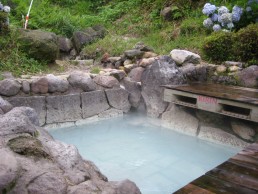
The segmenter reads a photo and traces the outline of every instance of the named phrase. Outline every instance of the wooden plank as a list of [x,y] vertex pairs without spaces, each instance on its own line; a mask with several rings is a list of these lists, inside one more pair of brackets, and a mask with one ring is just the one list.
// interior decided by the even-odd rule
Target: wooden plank
[[221,180],[227,181],[241,186],[244,187],[246,187],[250,189],[257,190],[258,192],[258,170],[251,170],[242,166],[237,165],[233,163],[227,162],[225,162],[207,173],[207,175],[218,178]]
[[193,184],[206,190],[213,192],[217,194],[257,194],[257,191],[244,187],[238,185],[233,183],[218,179],[218,178],[206,175],[204,175],[199,178],[193,181],[191,184]]
[[189,184],[187,185],[181,189],[173,193],[176,194],[216,194],[212,192],[199,187],[192,184]]
[[258,90],[254,89],[249,89],[238,87],[221,85],[217,84],[193,83],[195,84],[185,85],[173,86],[167,85],[163,87],[180,91],[184,91],[196,94],[198,94],[213,97],[232,100],[235,101],[246,102],[246,103],[258,105]]

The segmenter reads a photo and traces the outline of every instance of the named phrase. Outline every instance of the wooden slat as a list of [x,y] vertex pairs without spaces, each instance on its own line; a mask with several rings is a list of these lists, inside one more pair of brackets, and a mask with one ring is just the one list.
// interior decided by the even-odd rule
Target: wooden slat
[[185,91],[196,94],[220,98],[227,99],[235,101],[246,102],[246,103],[258,105],[258,90],[254,89],[249,89],[238,87],[232,86],[228,86],[216,84],[201,83],[193,83],[195,84],[186,85],[172,86],[168,85],[164,86],[164,87],[180,91]]
[[189,184],[187,185],[178,191],[174,192],[174,194],[216,194],[212,192],[199,187],[192,184]]

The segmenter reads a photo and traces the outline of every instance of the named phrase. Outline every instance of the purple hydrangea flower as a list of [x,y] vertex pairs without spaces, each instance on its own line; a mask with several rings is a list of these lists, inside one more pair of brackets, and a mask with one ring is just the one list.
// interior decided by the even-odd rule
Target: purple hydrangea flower
[[221,26],[219,24],[215,24],[213,27],[213,30],[216,32],[221,30]]
[[218,20],[218,14],[214,13],[211,17],[211,19],[213,22],[217,22]]
[[247,4],[248,5],[250,5],[254,3],[258,3],[258,0],[249,0]]
[[218,13],[219,15],[226,14],[224,13],[229,13],[229,11],[227,7],[223,6],[221,6],[220,8],[219,6]]
[[253,11],[252,10],[252,9],[249,5],[247,8],[246,6],[246,11],[249,12]]
[[217,9],[216,6],[209,3],[206,3],[204,6],[203,11],[202,9],[202,13],[208,16],[214,13],[216,10]]
[[238,22],[240,19],[243,12],[242,8],[237,6],[234,6],[232,12],[232,21],[234,22]]
[[231,23],[228,23],[227,26],[230,30],[231,29],[235,26],[234,25],[231,21]]
[[223,14],[222,14],[220,18],[222,26],[226,25],[230,23],[232,23],[232,14],[230,13],[225,13]]
[[207,28],[211,28],[213,26],[213,22],[212,22],[211,18],[208,18],[204,20],[203,25]]
[[4,6],[3,5],[0,1],[0,11],[3,11]]

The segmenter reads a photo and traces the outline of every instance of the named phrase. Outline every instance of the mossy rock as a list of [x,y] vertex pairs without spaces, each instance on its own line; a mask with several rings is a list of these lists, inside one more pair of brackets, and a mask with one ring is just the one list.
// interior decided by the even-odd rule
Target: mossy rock
[[37,138],[28,136],[20,136],[9,140],[7,145],[9,146],[11,150],[18,154],[26,156],[33,156],[39,158],[46,158],[50,159],[50,157],[46,150],[43,146],[42,144]]
[[41,31],[39,30],[20,30],[20,34],[19,39],[18,39],[21,50],[25,52],[28,56],[40,61],[45,61],[52,62],[54,61],[58,58],[59,52],[58,38],[55,33]]

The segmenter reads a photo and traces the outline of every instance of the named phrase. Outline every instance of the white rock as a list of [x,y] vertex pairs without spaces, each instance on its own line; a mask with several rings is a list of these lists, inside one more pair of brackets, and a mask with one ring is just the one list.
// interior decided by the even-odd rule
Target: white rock
[[199,64],[201,60],[201,57],[199,55],[186,50],[183,50],[175,49],[170,52],[170,53],[173,60],[179,65],[180,65],[186,62],[195,64]]

